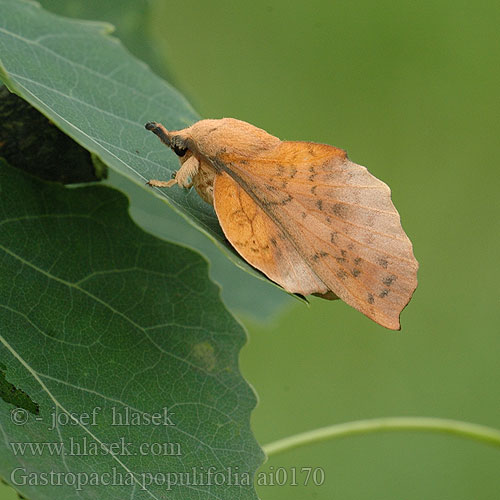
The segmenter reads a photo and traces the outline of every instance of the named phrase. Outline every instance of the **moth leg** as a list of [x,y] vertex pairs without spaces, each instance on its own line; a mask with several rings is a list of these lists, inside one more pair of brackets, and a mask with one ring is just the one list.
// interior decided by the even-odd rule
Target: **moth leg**
[[171,187],[176,184],[176,180],[174,179],[167,181],[162,181],[151,179],[146,184],[153,187],[163,188],[166,187]]
[[184,188],[190,188],[193,184],[193,178],[198,172],[200,166],[199,162],[195,156],[191,156],[183,163],[181,167],[177,172],[175,178],[173,182]]
[[184,162],[179,170],[173,174],[173,179],[166,181],[155,180],[153,179],[148,181],[146,184],[155,187],[163,188],[165,187],[169,188],[177,184],[181,187],[186,188],[190,188],[193,184],[192,178],[195,176],[198,171],[199,167],[199,162],[193,155]]

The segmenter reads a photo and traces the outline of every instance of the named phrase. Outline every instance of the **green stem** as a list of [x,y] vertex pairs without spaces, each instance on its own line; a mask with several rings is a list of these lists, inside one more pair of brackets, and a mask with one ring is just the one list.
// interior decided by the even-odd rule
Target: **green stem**
[[299,447],[340,437],[384,431],[428,431],[455,435],[500,447],[500,431],[491,427],[448,419],[420,417],[388,417],[374,419],[354,421],[340,424],[336,424],[285,438],[265,445],[263,449],[267,456],[272,456]]

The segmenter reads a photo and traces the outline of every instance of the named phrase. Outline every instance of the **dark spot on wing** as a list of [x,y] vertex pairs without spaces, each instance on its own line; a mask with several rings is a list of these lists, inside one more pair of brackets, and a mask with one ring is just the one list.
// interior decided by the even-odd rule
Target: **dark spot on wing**
[[306,212],[302,212],[301,214],[302,218],[306,218],[307,215]]
[[388,267],[388,261],[384,258],[379,258],[378,261],[378,263],[381,267],[386,268]]
[[367,297],[368,303],[370,304],[374,304],[374,298],[372,294],[370,292]]
[[316,191],[317,187],[315,184],[313,187],[312,185],[310,192],[312,193],[310,194],[316,195]]
[[387,277],[383,278],[382,283],[387,286],[391,286],[394,281],[396,281],[397,277],[395,275],[391,275],[389,276],[385,276]]
[[347,211],[347,210],[346,206],[339,203],[337,203],[333,205],[332,210],[334,214],[340,218],[345,218]]
[[358,277],[361,273],[362,272],[358,269],[356,268],[352,270],[352,274],[354,277]]
[[343,270],[338,270],[336,274],[339,279],[343,280],[347,277],[347,273]]
[[347,254],[346,250],[341,249],[343,250],[341,250],[341,254],[344,258],[345,256],[346,258]]
[[354,247],[352,243],[348,244],[347,248],[352,251]]
[[330,239],[331,243],[336,245],[337,243],[337,238],[338,232],[333,232],[331,233],[331,237]]
[[308,170],[310,171],[308,172],[315,173],[315,169],[314,166],[310,166]]
[[347,260],[343,257],[336,257],[336,261],[340,264],[347,262],[345,261]]
[[294,166],[293,166],[290,171],[289,177],[293,179],[295,176],[297,172],[297,168]]
[[282,179],[281,187],[282,189],[286,189],[288,182],[285,178],[283,181]]
[[333,222],[332,221],[330,217],[328,216],[326,216],[326,221],[329,223]]
[[282,165],[278,165],[277,170],[277,175],[281,177],[282,176],[284,175],[285,171],[285,167]]
[[321,212],[323,209],[323,204],[322,200],[317,200],[316,205]]
[[269,191],[274,192],[276,191],[276,187],[269,184],[266,184],[266,189]]
[[362,260],[362,258],[358,257],[354,259],[354,263],[356,266],[360,266],[359,265]]
[[[283,206],[293,200],[293,197],[289,194],[285,199],[277,200],[261,200],[262,205],[267,207],[271,207],[279,205],[279,206]],[[273,189],[269,191],[275,191],[275,188],[273,188]]]
[[366,238],[365,240],[368,245],[370,245],[374,244],[375,240],[375,238],[373,234],[371,233],[369,233]]
[[315,178],[317,174],[316,173],[312,173],[314,174],[311,174],[308,178],[310,182],[314,182],[314,178]]
[[379,295],[380,298],[384,298],[388,295],[389,291],[389,289],[384,289],[384,291],[383,289]]
[[271,237],[270,241],[272,245],[276,247],[277,245],[277,240],[273,237]]
[[316,262],[321,258],[327,257],[329,255],[327,252],[321,251],[319,252],[318,252],[312,256],[313,261]]

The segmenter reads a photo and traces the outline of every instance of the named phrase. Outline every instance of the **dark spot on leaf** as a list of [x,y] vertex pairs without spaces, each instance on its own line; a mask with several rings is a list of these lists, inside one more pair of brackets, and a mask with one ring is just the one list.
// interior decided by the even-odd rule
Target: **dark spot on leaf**
[[17,408],[21,408],[35,415],[38,415],[40,411],[39,405],[32,400],[24,391],[16,387],[6,380],[6,376],[3,365],[0,368],[0,398],[6,402],[13,405]]
[[370,293],[369,292],[367,299],[369,304],[374,304],[374,298],[372,294]]

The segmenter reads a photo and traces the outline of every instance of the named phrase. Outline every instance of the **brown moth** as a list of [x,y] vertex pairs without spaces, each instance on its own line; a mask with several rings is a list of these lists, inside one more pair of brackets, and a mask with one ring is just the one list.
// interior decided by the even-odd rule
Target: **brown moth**
[[235,249],[246,261],[289,292],[305,295],[314,294],[330,299],[339,298],[384,327],[395,330],[400,329],[399,315],[411,298],[416,287],[418,263],[413,255],[412,244],[402,228],[399,215],[391,200],[389,187],[369,173],[366,168],[351,162],[344,151],[333,146],[311,142],[283,141],[248,123],[230,118],[202,120],[183,130],[168,131],[160,124],[153,122],[146,124],[146,128],[154,133],[179,156],[181,165],[173,180],[165,181],[150,180],[148,184],[157,187],[170,187],[176,184],[185,188],[194,187],[203,200],[213,205],[224,234]]

